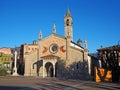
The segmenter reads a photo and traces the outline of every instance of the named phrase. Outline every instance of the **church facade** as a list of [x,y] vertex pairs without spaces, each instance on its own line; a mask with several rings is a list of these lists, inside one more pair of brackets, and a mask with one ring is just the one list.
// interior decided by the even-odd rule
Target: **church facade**
[[[80,40],[76,43],[73,42],[73,31],[72,24],[73,22],[72,17],[70,13],[69,8],[65,15],[64,20],[64,31],[65,35],[63,36],[59,36],[61,35],[56,34],[56,27],[54,24],[52,30],[53,28],[52,34],[46,37],[47,38],[42,38],[42,32],[39,33],[39,35],[38,44],[35,40],[33,43],[34,44],[24,44],[22,45],[23,53],[22,55],[25,63],[24,75],[27,76],[42,76],[43,78],[46,77],[60,77],[64,76],[69,77],[70,74],[78,74],[79,76],[80,72],[78,71],[82,70],[85,71],[82,69],[80,69],[83,62],[87,62],[88,58],[88,54],[87,43],[86,39],[84,42],[84,48],[82,45],[82,41]],[[83,65],[86,67],[88,67],[84,65],[86,64]],[[73,76],[75,75],[70,75]]]

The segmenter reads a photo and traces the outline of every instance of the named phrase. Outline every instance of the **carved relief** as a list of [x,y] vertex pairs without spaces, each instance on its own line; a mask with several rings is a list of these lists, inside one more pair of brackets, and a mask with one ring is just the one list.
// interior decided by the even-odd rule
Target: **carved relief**
[[60,51],[64,53],[65,52],[67,51],[64,49],[64,46],[61,46],[60,49]]
[[42,52],[42,53],[46,53],[48,49],[47,47],[42,47],[44,48]]

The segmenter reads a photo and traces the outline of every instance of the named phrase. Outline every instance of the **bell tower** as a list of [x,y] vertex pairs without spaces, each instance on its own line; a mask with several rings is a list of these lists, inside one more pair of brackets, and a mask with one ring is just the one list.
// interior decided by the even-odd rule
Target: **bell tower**
[[65,37],[71,39],[69,40],[73,41],[73,37],[72,28],[72,16],[71,16],[69,8],[68,9],[64,18],[64,27]]

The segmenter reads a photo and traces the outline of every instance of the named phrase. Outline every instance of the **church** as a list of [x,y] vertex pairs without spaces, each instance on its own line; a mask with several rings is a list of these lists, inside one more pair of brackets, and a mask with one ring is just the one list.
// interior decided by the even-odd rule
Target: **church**
[[73,77],[81,74],[81,71],[85,72],[84,66],[86,69],[86,73],[88,70],[88,64],[84,64],[88,62],[88,53],[87,42],[88,41],[84,40],[84,47],[81,45],[83,45],[81,40],[79,39],[76,44],[73,40],[73,22],[71,14],[69,9],[68,9],[64,17],[64,36],[61,36],[56,33],[56,26],[54,23],[52,30],[52,34],[44,38],[42,38],[42,32],[39,33],[39,37],[38,41],[33,41],[33,44],[23,44],[22,47],[22,57],[24,61],[25,68],[24,69],[24,76],[40,76],[44,78],[47,77]]

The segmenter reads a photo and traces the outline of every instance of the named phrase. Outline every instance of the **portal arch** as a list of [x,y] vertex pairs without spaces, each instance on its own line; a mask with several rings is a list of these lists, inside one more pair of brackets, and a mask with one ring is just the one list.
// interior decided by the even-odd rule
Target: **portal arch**
[[45,68],[47,73],[47,77],[53,77],[54,70],[53,65],[51,62],[48,62],[45,64]]
[[43,60],[43,78],[46,77],[55,77],[56,75],[56,63],[59,58],[58,56],[50,55],[42,57],[41,57]]

